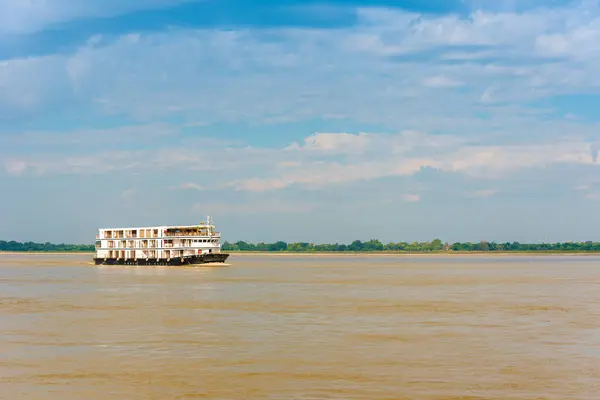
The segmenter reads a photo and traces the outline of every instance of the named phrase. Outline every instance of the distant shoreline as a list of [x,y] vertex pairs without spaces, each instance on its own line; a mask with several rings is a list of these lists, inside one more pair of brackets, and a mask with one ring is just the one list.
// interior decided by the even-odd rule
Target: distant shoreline
[[[255,256],[282,256],[286,257],[293,256],[328,257],[354,257],[359,256],[382,257],[435,257],[458,256],[478,257],[509,256],[600,256],[600,252],[568,252],[546,251],[497,251],[491,252],[475,251],[427,252],[395,252],[391,251],[351,252],[347,251],[343,252],[328,252],[324,251],[316,252],[266,251],[223,251],[234,256],[238,255]],[[93,258],[94,252],[55,252],[33,251],[0,251],[0,255],[89,255]]]
[[226,251],[233,256],[237,255],[260,256],[313,256],[317,257],[322,256],[326,256],[330,257],[341,256],[351,257],[354,256],[393,257],[435,257],[458,256],[481,257],[504,256],[595,256],[600,256],[600,252],[547,252],[539,251],[487,252],[482,251],[478,252],[473,251],[469,252],[431,252],[427,253],[423,252],[387,252],[383,251],[363,252],[291,252],[287,251],[281,252],[239,251]]

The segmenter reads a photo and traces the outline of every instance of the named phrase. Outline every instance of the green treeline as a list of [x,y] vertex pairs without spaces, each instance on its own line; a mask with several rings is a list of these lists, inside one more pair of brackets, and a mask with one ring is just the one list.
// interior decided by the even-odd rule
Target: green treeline
[[[242,241],[231,243],[224,241],[222,251],[290,252],[376,252],[380,251],[416,253],[453,251],[460,252],[600,252],[600,242],[588,241],[582,242],[548,243],[530,244],[515,242],[508,242],[500,243],[483,241],[474,243],[470,242],[445,243],[438,239],[428,242],[392,242],[385,244],[377,240],[362,241],[356,240],[349,244],[316,244],[304,242],[288,243],[281,241],[273,243],[260,243],[254,244]],[[0,240],[0,251],[21,252],[95,252],[94,244],[61,244],[7,241]]]
[[95,252],[95,245],[75,244],[63,244],[41,243],[27,242],[23,243],[14,241],[6,241],[0,240],[0,251],[21,252]]
[[259,243],[255,244],[239,241],[234,243],[224,242],[222,249],[228,251],[295,252],[375,252],[379,251],[398,252],[440,252],[444,251],[467,252],[568,252],[600,252],[600,242],[575,242],[530,244],[515,242],[500,243],[483,241],[475,243],[467,242],[459,242],[451,244],[442,242],[439,238],[429,242],[393,242],[385,244],[377,240],[362,241],[356,240],[349,245],[341,244],[288,243],[281,241],[273,243]]

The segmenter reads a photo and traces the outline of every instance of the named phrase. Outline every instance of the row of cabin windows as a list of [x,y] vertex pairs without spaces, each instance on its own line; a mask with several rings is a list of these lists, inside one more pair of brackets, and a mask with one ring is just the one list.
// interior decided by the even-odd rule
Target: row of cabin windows
[[140,230],[121,230],[111,231],[109,230],[103,231],[104,238],[121,238],[128,237],[126,238],[137,237],[152,237],[158,237],[159,233],[158,229],[145,229]]
[[[218,239],[200,239],[198,240],[192,240],[193,243],[218,243]],[[113,241],[116,243],[109,243],[109,247],[121,247],[120,244],[127,246],[126,241]],[[152,246],[156,246],[158,242],[154,240],[150,240],[148,244],[148,245]],[[100,241],[96,241],[96,247],[100,247],[101,246],[101,242]],[[139,241],[141,243],[134,243],[136,244],[132,247],[139,247],[143,244]],[[167,244],[172,244],[171,240],[167,241],[164,242]]]

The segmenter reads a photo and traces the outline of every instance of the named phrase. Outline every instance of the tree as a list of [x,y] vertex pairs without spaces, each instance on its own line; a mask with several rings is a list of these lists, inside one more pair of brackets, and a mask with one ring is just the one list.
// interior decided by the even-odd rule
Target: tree
[[254,245],[251,245],[243,241],[239,241],[235,243],[235,246],[238,250],[243,251],[250,251],[255,250]]
[[287,243],[282,241],[278,241],[278,242],[272,244],[268,244],[267,247],[268,251],[283,251],[287,249],[288,248],[288,244]]
[[362,251],[364,248],[363,242],[359,240],[355,240],[348,246],[348,250],[351,251],[356,251],[354,252]]
[[382,251],[384,248],[383,244],[378,240],[373,239],[368,241],[363,244],[363,249],[367,251]]
[[439,239],[434,239],[431,243],[431,249],[434,251],[438,251],[442,250],[443,246],[443,244],[441,240]]

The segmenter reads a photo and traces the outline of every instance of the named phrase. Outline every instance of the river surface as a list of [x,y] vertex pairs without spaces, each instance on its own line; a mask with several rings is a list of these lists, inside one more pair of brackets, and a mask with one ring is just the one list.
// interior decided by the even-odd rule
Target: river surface
[[335,399],[486,400],[499,399],[597,400],[600,395],[600,257],[463,257],[231,256],[228,267],[173,268],[141,267],[98,267],[87,265],[89,255],[4,255],[0,255],[0,399],[94,400],[99,399]]

